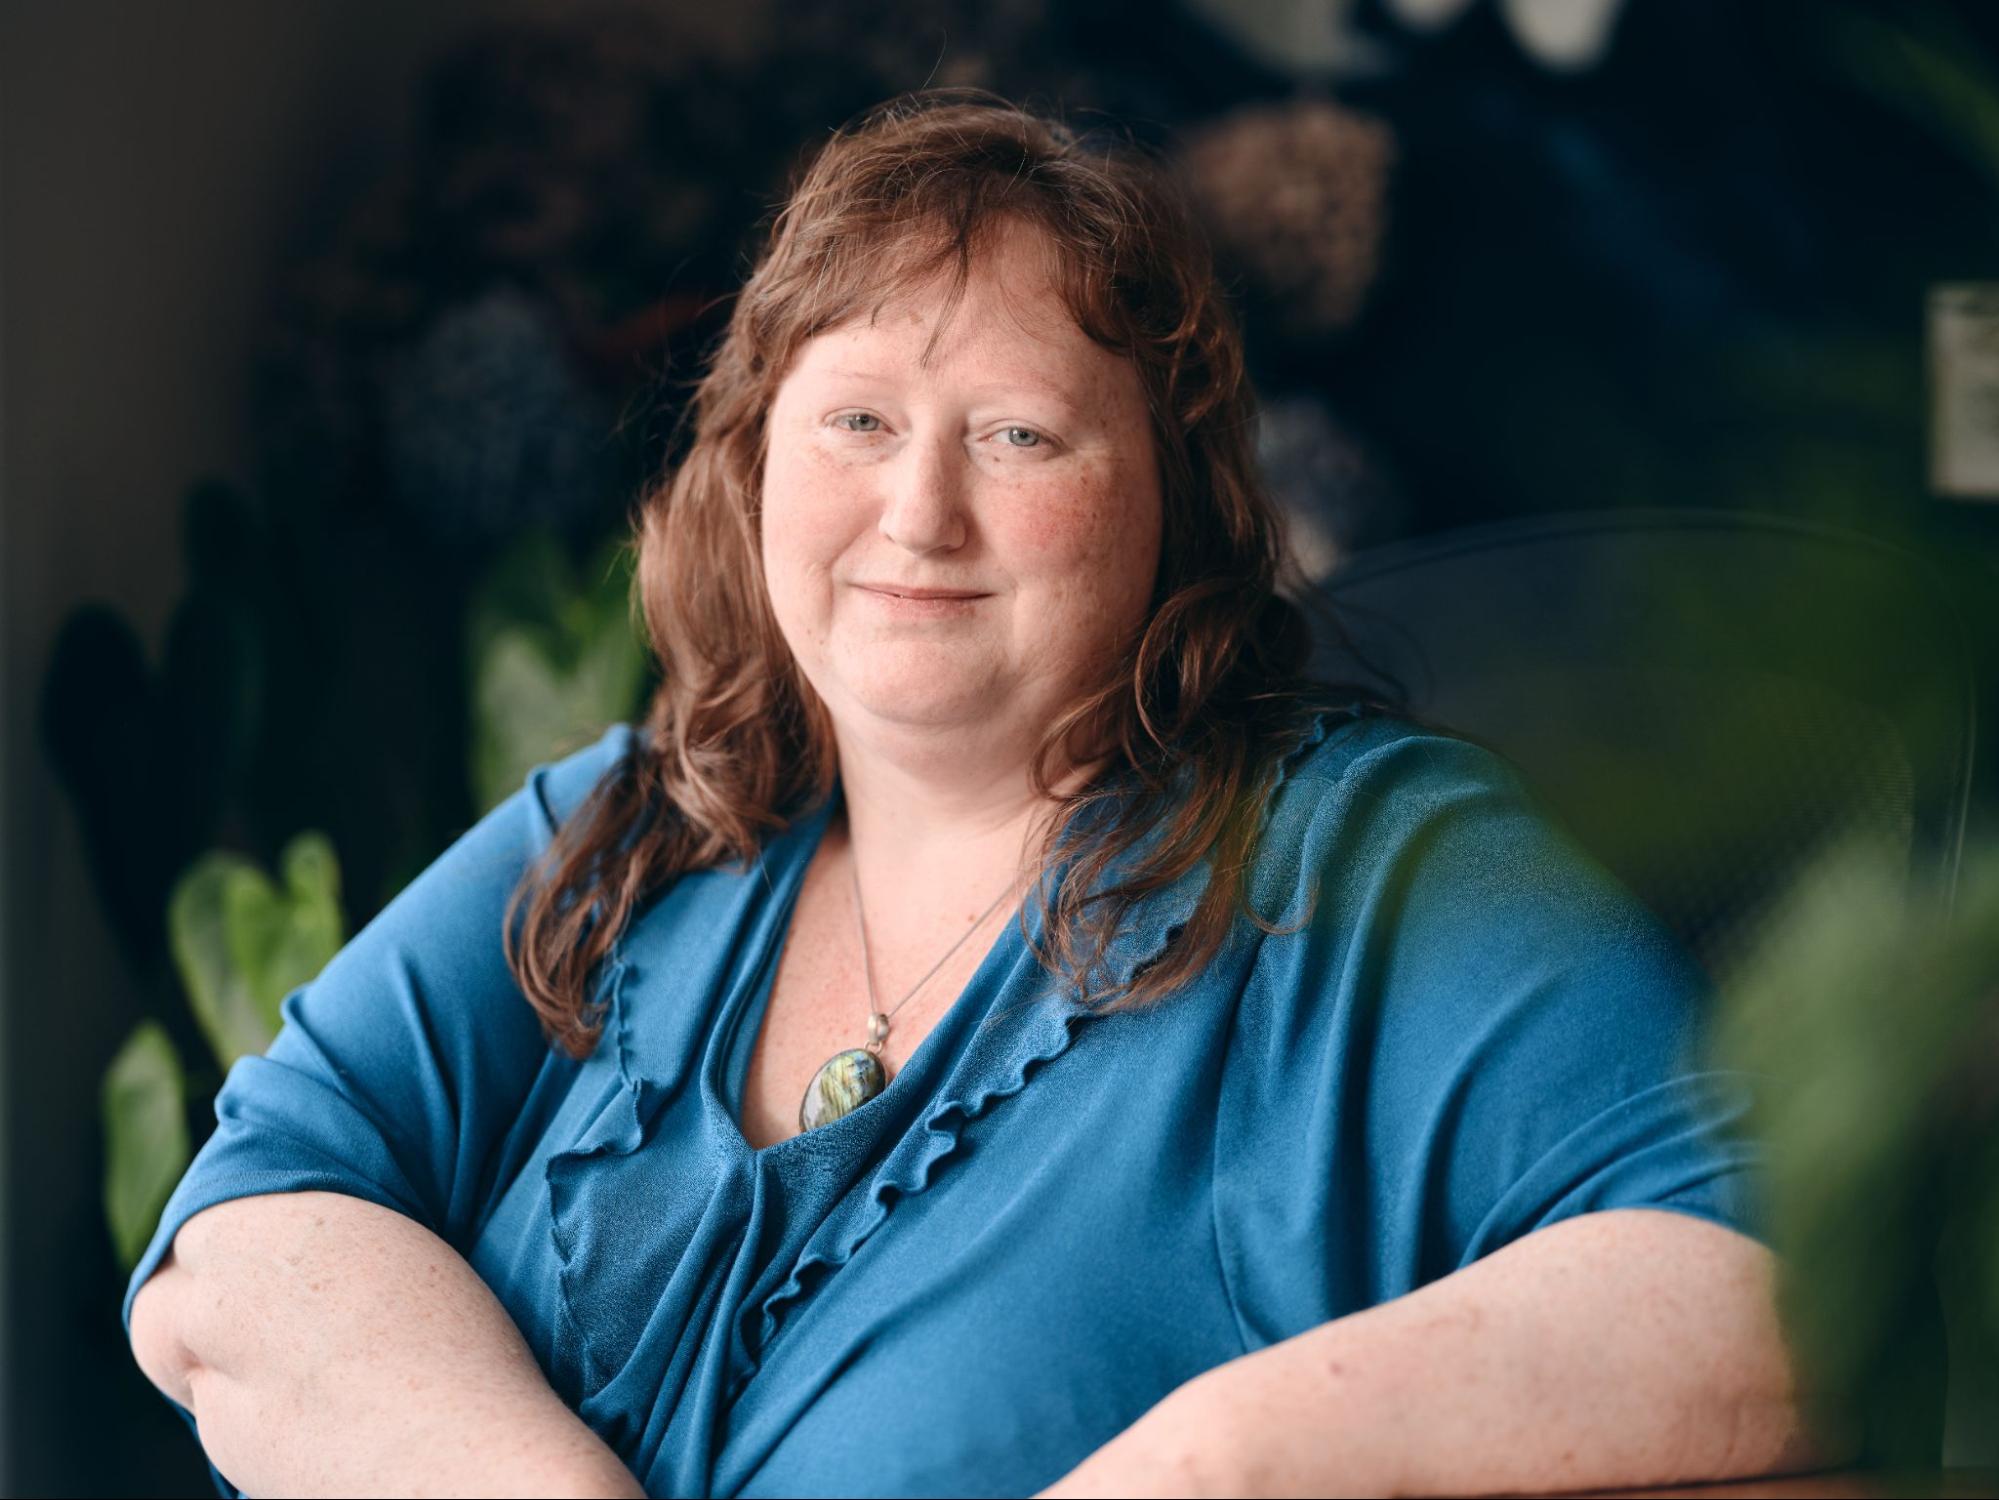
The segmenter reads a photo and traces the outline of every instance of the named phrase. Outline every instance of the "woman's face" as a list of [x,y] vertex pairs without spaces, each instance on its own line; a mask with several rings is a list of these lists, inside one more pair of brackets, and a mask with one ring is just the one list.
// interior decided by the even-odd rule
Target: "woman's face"
[[1017,227],[971,268],[969,284],[927,369],[917,363],[941,312],[943,281],[867,317],[824,331],[801,348],[768,413],[761,548],[773,611],[803,671],[842,731],[975,731],[980,749],[1029,744],[1145,618],[1159,561],[1162,507],[1145,397],[1134,367],[1089,339],[1072,321],[1046,271],[1039,232]]

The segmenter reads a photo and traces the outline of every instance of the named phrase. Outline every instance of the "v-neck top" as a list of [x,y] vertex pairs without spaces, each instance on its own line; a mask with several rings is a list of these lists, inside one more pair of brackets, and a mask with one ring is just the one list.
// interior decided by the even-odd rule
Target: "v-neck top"
[[[183,1222],[203,1208],[243,1195],[316,1189],[348,1193],[411,1216],[463,1254],[513,1317],[552,1386],[656,1495],[1024,1495],[1050,1484],[1183,1382],[1243,1354],[1421,1287],[1544,1225],[1584,1212],[1639,1206],[1688,1213],[1762,1238],[1757,1151],[1742,1130],[1748,1080],[1704,1066],[1698,1041],[1706,978],[1654,915],[1557,828],[1500,755],[1388,715],[1344,710],[1321,715],[1283,761],[1248,874],[1249,898],[1277,932],[1243,922],[1200,975],[1153,1006],[1107,1013],[1086,1007],[1033,957],[1015,919],[883,1093],[833,1123],[752,1150],[737,1124],[747,1071],[795,900],[840,792],[768,838],[754,861],[685,874],[636,908],[592,982],[605,1033],[581,1063],[550,1049],[503,959],[502,912],[524,870],[617,758],[643,750],[643,731],[626,724],[547,766],[456,841],[283,1005],[283,1028],[265,1055],[240,1058],[216,1095],[217,1127],[176,1188],[126,1291],[123,1316]],[[1107,950],[1110,975],[1125,980],[1159,956],[1190,915],[1208,876],[1200,865],[1139,904]]]

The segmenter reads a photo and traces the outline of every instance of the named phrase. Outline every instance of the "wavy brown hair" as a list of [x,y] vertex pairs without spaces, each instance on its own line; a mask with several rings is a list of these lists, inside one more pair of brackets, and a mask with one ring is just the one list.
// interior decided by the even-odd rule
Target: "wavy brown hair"
[[[979,89],[937,89],[891,99],[835,132],[802,168],[681,418],[693,426],[685,457],[634,509],[635,603],[662,671],[643,729],[522,880],[505,915],[507,961],[552,1044],[580,1059],[594,1049],[603,1021],[588,981],[638,905],[681,873],[754,858],[765,838],[821,804],[833,789],[837,757],[828,714],[793,659],[767,601],[758,541],[766,417],[795,354],[806,341],[950,270],[946,317],[961,299],[974,259],[1010,224],[1032,225],[1053,246],[1058,288],[1079,328],[1135,365],[1147,396],[1164,506],[1160,561],[1148,621],[1084,694],[1049,725],[1030,767],[1031,785],[1055,805],[1038,858],[1045,918],[1036,956],[1098,1007],[1137,1006],[1173,991],[1216,956],[1239,915],[1274,931],[1248,904],[1244,880],[1278,762],[1338,695],[1304,676],[1311,636],[1300,610],[1279,593],[1280,527],[1254,466],[1255,406],[1237,325],[1220,289],[1200,222],[1177,175],[1127,137],[1089,136]],[[1196,909],[1159,960],[1123,985],[1098,983],[1108,942],[1137,903],[1207,860],[1211,874]],[[1102,764],[1086,786],[1056,792],[1069,767]]]

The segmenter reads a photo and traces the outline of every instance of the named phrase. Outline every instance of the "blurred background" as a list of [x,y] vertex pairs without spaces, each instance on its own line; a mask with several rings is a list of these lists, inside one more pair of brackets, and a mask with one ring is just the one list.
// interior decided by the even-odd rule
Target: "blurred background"
[[[1960,622],[1981,690],[1999,674],[1999,6],[1892,0],[946,0],[608,4],[349,0],[11,0],[0,12],[0,1052],[5,1098],[0,1253],[0,1490],[44,1494],[189,1494],[209,1483],[190,1436],[132,1364],[118,1319],[126,1268],[207,1127],[223,1070],[270,1039],[277,1002],[537,762],[639,711],[651,666],[627,628],[621,528],[636,487],[674,457],[673,418],[798,155],[863,107],[923,85],[972,84],[1139,137],[1187,174],[1237,299],[1265,412],[1258,446],[1307,575],[1322,580],[1355,556],[1469,526],[1588,512],[1717,509],[1838,527],[1913,553]],[[1869,942],[1893,989],[1919,971],[1958,998],[1920,1067],[1876,1101],[1910,1128],[1868,1170],[1933,1185],[1968,1278],[1955,1318],[1954,1461],[1998,1464],[1973,1351],[1999,1343],[1999,1052],[1990,965],[1953,927],[1860,934],[1842,908],[1802,909],[1794,972],[1852,976],[1806,929]],[[1981,745],[1969,772],[1968,851],[1999,834],[1999,759]],[[1838,1314],[1823,1341],[1856,1369],[1876,1346]],[[1864,1054],[1870,1033],[1806,1016],[1793,1024]],[[1858,1109],[1835,1109],[1805,1149],[1859,1128]],[[1796,1052],[1765,1027],[1743,1054]]]

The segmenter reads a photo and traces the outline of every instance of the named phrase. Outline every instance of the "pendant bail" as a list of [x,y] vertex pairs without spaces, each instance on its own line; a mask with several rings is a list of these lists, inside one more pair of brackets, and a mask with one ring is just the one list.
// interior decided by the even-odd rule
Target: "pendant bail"
[[876,1010],[870,1014],[869,1027],[871,1049],[878,1050],[881,1043],[885,1041],[889,1031],[889,1018],[884,1014]]

